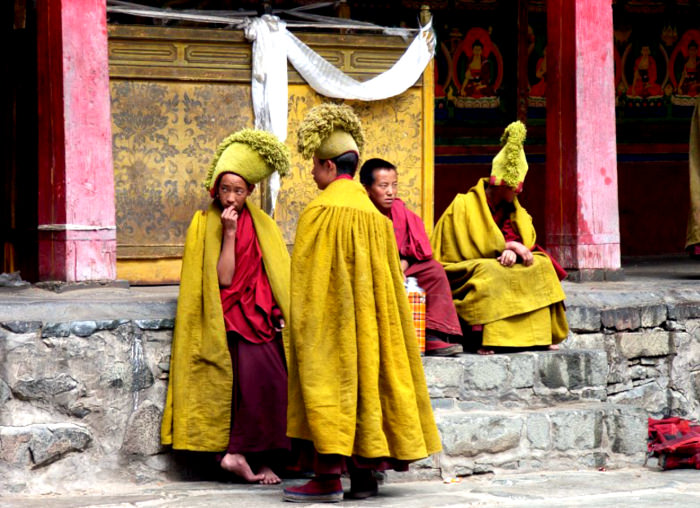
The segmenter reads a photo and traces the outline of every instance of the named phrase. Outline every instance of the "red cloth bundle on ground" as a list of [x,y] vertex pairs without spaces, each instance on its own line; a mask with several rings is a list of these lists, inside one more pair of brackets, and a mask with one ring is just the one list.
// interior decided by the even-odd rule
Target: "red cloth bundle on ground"
[[648,448],[649,456],[658,457],[660,467],[665,470],[683,467],[693,467],[700,470],[700,424],[681,418],[674,417],[658,420],[648,418]]

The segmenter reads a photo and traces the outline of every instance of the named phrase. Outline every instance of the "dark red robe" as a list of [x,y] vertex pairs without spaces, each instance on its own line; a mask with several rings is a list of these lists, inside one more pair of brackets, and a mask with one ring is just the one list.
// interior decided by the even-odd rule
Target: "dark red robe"
[[282,338],[275,328],[280,322],[281,312],[274,299],[264,267],[261,251],[249,210],[245,207],[239,214],[235,246],[236,266],[233,281],[229,287],[221,288],[220,292],[234,373],[231,432],[227,452],[245,454],[290,449],[290,441],[286,434],[287,375]]
[[453,303],[451,291],[445,272],[441,264],[432,258],[432,249],[423,222],[417,215],[406,208],[404,202],[396,198],[387,216],[393,221],[394,230],[401,259],[405,259],[410,264],[404,275],[416,278],[420,287],[426,291],[426,331],[432,330],[449,335],[461,335],[461,329],[458,316]]

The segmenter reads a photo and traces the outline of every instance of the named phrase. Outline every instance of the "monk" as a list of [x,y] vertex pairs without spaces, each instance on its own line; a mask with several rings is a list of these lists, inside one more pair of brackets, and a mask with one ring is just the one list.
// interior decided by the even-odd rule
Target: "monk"
[[414,213],[407,209],[403,201],[397,197],[398,175],[396,167],[387,161],[374,157],[363,164],[360,171],[360,181],[367,191],[370,199],[380,212],[392,220],[401,262],[401,267],[405,277],[416,277],[419,286],[426,292],[426,356],[451,356],[462,352],[461,339],[461,327],[452,299],[450,287],[443,267],[433,259],[431,245],[422,220]]
[[246,129],[233,134],[220,144],[204,185],[214,199],[207,210],[196,212],[187,232],[171,357],[170,377],[161,431],[161,442],[176,449],[220,453],[220,467],[247,482],[273,484],[281,482],[273,467],[280,465],[291,445],[286,432],[287,376],[282,329],[289,312],[289,255],[280,231],[273,220],[248,199],[255,184],[276,170],[283,174],[289,169],[289,150],[270,133]]
[[535,245],[536,236],[531,217],[518,201],[517,196],[521,191],[528,165],[522,148],[526,133],[522,122],[515,122],[507,127],[502,138],[503,148],[493,160],[491,178],[483,178],[466,194],[458,194],[437,223],[431,239],[435,257],[445,268],[458,314],[473,331],[482,333],[479,354],[493,354],[496,347],[505,349],[540,347],[555,349],[569,334],[563,301],[565,296],[559,280],[567,274],[547,254]]
[[360,121],[349,106],[322,104],[308,112],[298,130],[298,148],[304,158],[313,157],[313,178],[321,192],[305,209],[299,218],[292,257],[289,380],[288,434],[301,449],[300,463],[314,470],[314,478],[302,485],[284,489],[283,499],[294,502],[337,502],[344,499],[340,475],[349,471],[351,487],[345,497],[359,499],[377,495],[378,489],[374,472],[389,469],[406,470],[409,463],[439,451],[441,446],[431,407],[391,222],[375,208],[361,185],[353,180],[364,138]]

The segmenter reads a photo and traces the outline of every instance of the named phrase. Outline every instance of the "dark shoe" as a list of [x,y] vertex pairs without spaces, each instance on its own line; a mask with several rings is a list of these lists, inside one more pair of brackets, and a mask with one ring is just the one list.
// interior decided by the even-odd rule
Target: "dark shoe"
[[360,500],[375,496],[378,494],[378,484],[377,480],[374,476],[373,471],[369,470],[363,470],[360,472],[350,475],[351,481],[351,490],[345,494],[345,499],[351,499]]
[[426,337],[426,347],[425,356],[452,356],[463,352],[463,347],[459,344],[451,344],[435,337]]
[[329,479],[313,479],[301,486],[285,488],[283,492],[283,501],[306,503],[333,503],[343,501],[343,494],[342,485],[339,477]]

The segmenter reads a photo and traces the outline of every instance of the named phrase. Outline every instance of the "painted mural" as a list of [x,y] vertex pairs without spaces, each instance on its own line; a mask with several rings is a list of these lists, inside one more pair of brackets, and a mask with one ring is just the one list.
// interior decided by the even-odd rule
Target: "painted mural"
[[[689,0],[619,0],[613,2],[614,30],[615,91],[618,121],[622,123],[639,119],[686,119],[692,112],[693,103],[700,92],[700,77],[698,67],[700,43],[700,4]],[[500,15],[505,7],[504,2],[482,2],[466,0],[460,3],[461,9],[434,10],[436,28],[440,43],[436,57],[435,77],[436,101],[436,122],[447,126],[497,124],[515,116],[515,103],[506,101],[508,83],[515,83],[516,55],[513,49],[514,40],[507,25],[507,16]],[[528,116],[530,120],[544,119],[546,114],[547,35],[546,30],[546,0],[528,1]]]

